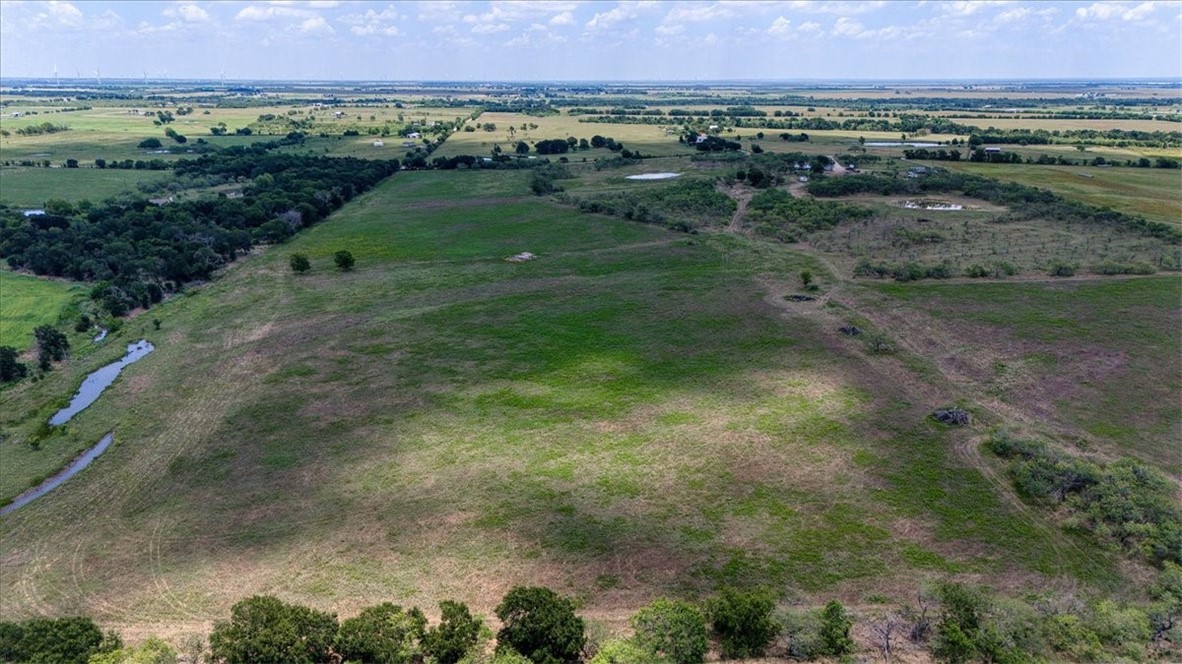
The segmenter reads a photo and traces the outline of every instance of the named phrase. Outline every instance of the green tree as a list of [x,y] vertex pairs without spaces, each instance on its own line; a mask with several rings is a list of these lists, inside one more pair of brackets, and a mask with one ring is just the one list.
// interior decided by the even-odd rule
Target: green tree
[[[120,647],[117,637],[105,639],[101,631],[91,619],[83,617],[64,617],[55,619],[38,618],[25,621],[15,630],[7,626],[0,637],[0,652],[7,660],[32,664],[86,664],[89,656]],[[14,643],[3,643],[15,636],[19,639]]]
[[158,149],[163,145],[159,139],[152,137],[154,138],[149,138],[142,141],[137,146],[142,149]]
[[334,255],[334,262],[338,269],[342,271],[349,271],[354,267],[355,261],[353,256],[349,250],[339,250]]
[[515,147],[515,152],[520,155],[525,155],[530,151],[530,147],[527,143],[523,141],[519,141]]
[[440,664],[455,664],[477,645],[483,625],[481,620],[471,615],[466,604],[446,600],[440,603],[441,620],[439,625],[428,630],[423,639],[423,651]]
[[369,664],[410,664],[421,659],[419,641],[423,638],[427,620],[417,607],[405,612],[400,606],[389,603],[384,603],[361,610],[359,615],[341,622],[336,639],[336,650],[347,661]]
[[318,664],[332,661],[330,650],[338,629],[335,616],[298,605],[289,605],[272,596],[252,596],[232,606],[230,622],[217,622],[209,638],[210,651],[213,658],[229,664]]
[[27,374],[27,365],[18,361],[19,354],[16,348],[8,346],[0,346],[0,383],[6,382],[10,382],[21,379]]
[[769,592],[761,589],[742,591],[728,588],[708,603],[707,610],[715,635],[720,639],[723,658],[741,658],[761,657],[779,629],[772,615],[776,602]]
[[49,325],[45,325],[35,328],[34,335],[38,348],[39,362],[40,368],[44,371],[48,371],[53,361],[59,361],[64,360],[69,349],[69,342],[64,333]]
[[703,662],[708,648],[708,632],[704,615],[697,607],[685,602],[660,598],[640,610],[630,619],[635,632],[635,642],[650,652],[664,657],[676,664],[698,664]]
[[822,621],[820,633],[823,654],[838,657],[852,653],[854,649],[854,643],[850,635],[850,631],[854,622],[852,618],[847,614],[842,604],[836,601],[830,601],[822,611]]
[[586,639],[583,620],[574,614],[574,604],[545,587],[523,587],[518,586],[509,591],[494,611],[504,626],[497,634],[498,650],[507,648],[522,654],[535,664],[559,664],[578,661]]
[[299,253],[294,253],[290,255],[289,263],[291,270],[297,274],[301,274],[308,271],[311,267],[309,259],[305,254]]

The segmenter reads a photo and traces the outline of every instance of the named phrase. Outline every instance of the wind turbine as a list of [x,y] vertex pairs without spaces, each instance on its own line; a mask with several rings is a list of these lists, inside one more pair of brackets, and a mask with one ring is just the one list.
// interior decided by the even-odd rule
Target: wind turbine
[[95,73],[98,86],[101,87],[102,85],[101,72],[100,70],[96,68]]
[[58,66],[56,62],[54,65],[54,82],[55,88],[58,84],[59,80]]

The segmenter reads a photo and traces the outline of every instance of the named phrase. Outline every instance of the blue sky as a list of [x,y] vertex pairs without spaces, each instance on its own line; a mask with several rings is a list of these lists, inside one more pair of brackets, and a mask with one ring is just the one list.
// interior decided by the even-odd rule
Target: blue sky
[[52,76],[56,65],[60,76],[143,77],[248,79],[487,80],[952,79],[1090,77],[1182,77],[1182,1],[1023,2],[999,0],[855,2],[829,0],[678,2],[629,1],[469,2],[218,1],[134,2],[0,1],[0,76]]

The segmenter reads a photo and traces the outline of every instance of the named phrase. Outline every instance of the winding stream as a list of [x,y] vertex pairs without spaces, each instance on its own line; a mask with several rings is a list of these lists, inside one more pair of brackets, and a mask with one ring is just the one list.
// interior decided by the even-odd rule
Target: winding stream
[[50,425],[57,426],[68,422],[72,417],[86,408],[96,400],[106,388],[110,386],[125,367],[137,361],[154,350],[153,344],[142,339],[127,346],[127,353],[124,357],[93,372],[85,378],[78,391],[67,406],[56,413],[49,420]]
[[4,516],[53,490],[85,468],[108,448],[113,441],[113,432],[105,435],[93,446],[76,458],[65,468],[35,487],[19,495],[10,503],[0,508],[0,516]]

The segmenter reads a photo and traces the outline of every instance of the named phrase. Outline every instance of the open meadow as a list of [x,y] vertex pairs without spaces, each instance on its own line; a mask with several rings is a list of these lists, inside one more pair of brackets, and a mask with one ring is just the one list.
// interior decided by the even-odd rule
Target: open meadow
[[[1124,538],[1073,495],[1055,502],[1018,483],[1028,458],[1010,464],[993,443],[1009,435],[1046,444],[1058,465],[1139,463],[1131,474],[1170,486],[1159,514],[1176,515],[1182,433],[1182,285],[1176,229],[1182,229],[1179,169],[935,162],[919,173],[896,144],[903,132],[820,128],[799,142],[728,116],[707,132],[732,143],[709,153],[677,140],[683,126],[714,122],[707,116],[656,123],[579,121],[569,107],[615,108],[588,91],[552,92],[546,112],[474,86],[470,105],[430,90],[400,95],[353,90],[327,106],[307,92],[168,98],[168,108],[196,107],[165,125],[190,138],[174,145],[129,99],[63,113],[35,97],[4,98],[6,131],[50,121],[70,124],[68,132],[0,137],[0,250],[17,266],[92,280],[78,283],[0,269],[0,345],[15,346],[32,376],[0,387],[0,504],[6,505],[112,432],[113,446],[62,487],[0,518],[0,621],[82,614],[136,642],[157,634],[176,644],[206,634],[244,596],[270,595],[347,617],[382,601],[425,609],[454,598],[486,617],[513,585],[543,585],[571,598],[596,630],[624,634],[634,611],[661,596],[698,601],[729,588],[770,588],[781,607],[815,608],[837,598],[868,624],[926,600],[933,586],[953,580],[996,593],[1007,606],[1050,607],[1141,606],[1177,551],[1146,537],[1157,521]],[[803,118],[884,120],[874,103],[920,112],[947,99],[977,103],[1003,92],[899,85],[895,90],[783,90],[653,87],[651,108],[798,110]],[[156,347],[67,425],[46,425],[88,376],[143,338]],[[174,161],[203,140],[205,171],[89,168],[94,158],[153,159],[137,142],[158,136]],[[40,372],[30,330],[56,324],[70,341],[69,357]],[[538,140],[609,136],[629,151],[597,147],[539,156]],[[67,220],[23,216],[51,199],[98,202]],[[1005,91],[1006,98],[1059,107],[1078,93]],[[1092,146],[1092,154],[1176,153],[1177,146]],[[90,159],[80,169],[13,165],[41,159]],[[139,184],[176,192],[175,200],[134,201]],[[85,313],[111,332],[101,343],[78,317]],[[928,645],[910,644],[902,661],[929,661]],[[860,655],[875,652],[870,627],[858,628]],[[966,141],[968,134],[921,134],[914,141]],[[954,427],[932,415],[949,408],[967,419]],[[837,191],[859,178],[882,186]],[[1066,143],[1021,148],[1078,152]],[[252,151],[216,150],[283,139]],[[289,117],[309,130],[288,136]],[[938,98],[905,108],[904,97]]]

